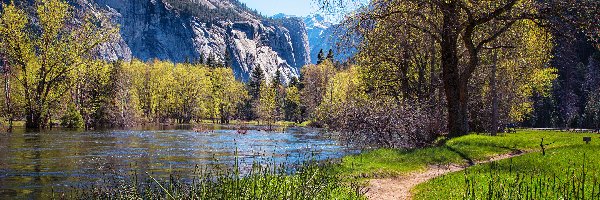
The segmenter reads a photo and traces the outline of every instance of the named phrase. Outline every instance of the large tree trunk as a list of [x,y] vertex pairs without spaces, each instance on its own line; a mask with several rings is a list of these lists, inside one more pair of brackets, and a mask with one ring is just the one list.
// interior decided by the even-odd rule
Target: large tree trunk
[[491,128],[490,132],[492,136],[496,136],[498,131],[498,105],[497,84],[497,74],[496,76],[497,68],[497,54],[496,50],[493,54],[492,73],[491,71],[490,83],[492,99],[492,111]]
[[34,111],[28,111],[26,119],[26,128],[29,129],[39,129],[44,128],[43,121],[44,121],[42,116],[41,113]]
[[468,134],[469,130],[467,109],[468,95],[468,81],[462,79],[459,67],[458,48],[458,44],[459,30],[458,26],[459,19],[458,6],[454,3],[448,3],[443,6],[443,27],[441,38],[441,58],[443,82],[447,100],[448,118],[448,123],[447,127],[449,132],[448,137],[456,137]]
[[7,70],[5,72],[5,89],[4,87],[5,93],[5,99],[6,113],[8,116],[8,126],[9,126],[7,130],[8,132],[12,132],[13,124],[14,117],[12,109],[11,96],[10,77]]
[[5,98],[5,106],[6,110],[5,111],[8,118],[8,126],[7,132],[12,132],[13,125],[14,115],[12,108],[11,95],[10,74],[11,72],[10,67],[7,62],[5,57],[1,60],[3,60],[3,64],[4,70],[3,68],[4,76],[5,81],[4,79],[5,86],[4,84]]

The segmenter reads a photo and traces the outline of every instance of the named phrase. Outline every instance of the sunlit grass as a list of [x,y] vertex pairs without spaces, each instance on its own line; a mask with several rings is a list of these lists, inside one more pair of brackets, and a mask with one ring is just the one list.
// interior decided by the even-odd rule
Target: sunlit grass
[[547,150],[546,157],[539,152],[532,153],[511,159],[472,167],[462,172],[453,173],[430,181],[420,185],[413,190],[416,199],[600,199],[600,155],[599,157],[600,147],[597,142],[589,145],[578,144]]
[[357,155],[348,156],[343,158],[341,166],[339,170],[343,173],[348,175],[368,178],[371,177],[389,177],[426,169],[430,165],[440,165],[452,163],[457,164],[466,164],[488,159],[496,155],[509,153],[519,151],[539,151],[542,138],[544,138],[544,144],[550,144],[545,147],[549,149],[571,145],[582,144],[584,136],[597,136],[592,134],[580,134],[567,132],[553,131],[544,131],[522,130],[515,133],[505,134],[498,136],[474,135],[469,135],[457,138],[451,139],[440,145],[423,149],[407,150],[383,149],[373,150]]

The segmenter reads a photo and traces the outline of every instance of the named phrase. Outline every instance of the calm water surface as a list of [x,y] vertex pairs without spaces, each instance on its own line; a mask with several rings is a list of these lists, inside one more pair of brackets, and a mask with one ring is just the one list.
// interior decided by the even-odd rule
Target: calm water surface
[[253,162],[272,163],[296,163],[311,159],[325,159],[338,158],[357,151],[344,145],[314,129],[290,129],[278,132],[268,132],[253,130],[244,135],[237,134],[236,130],[227,130],[227,127],[217,127],[218,130],[200,133],[189,130],[130,130],[90,131],[86,132],[76,131],[55,130],[42,132],[27,132],[18,130],[13,133],[0,133],[0,199],[44,199],[54,191],[72,187],[80,187],[129,173],[133,170],[152,173],[159,177],[174,173],[190,175],[196,166],[231,165],[238,159],[241,168],[250,168]]

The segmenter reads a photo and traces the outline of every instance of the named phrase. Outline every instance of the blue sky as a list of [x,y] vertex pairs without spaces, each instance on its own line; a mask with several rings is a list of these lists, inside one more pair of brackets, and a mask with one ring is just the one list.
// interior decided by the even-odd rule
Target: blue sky
[[319,10],[314,0],[239,0],[244,3],[249,7],[257,10],[266,16],[272,16],[279,13],[283,13],[288,15],[305,16],[317,13]]

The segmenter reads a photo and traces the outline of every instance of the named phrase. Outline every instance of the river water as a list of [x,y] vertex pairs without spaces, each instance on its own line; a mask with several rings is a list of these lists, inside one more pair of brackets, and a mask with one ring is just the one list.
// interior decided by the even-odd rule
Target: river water
[[74,187],[82,187],[134,171],[164,176],[175,173],[191,175],[193,168],[216,165],[231,165],[237,161],[241,168],[250,168],[253,162],[274,164],[291,163],[300,163],[309,159],[335,159],[357,151],[314,129],[299,128],[276,132],[252,130],[243,135],[229,127],[216,126],[213,131],[195,132],[186,127],[172,128],[168,130],[126,130],[82,131],[53,130],[41,132],[27,132],[20,130],[10,133],[0,133],[0,199],[45,199],[53,191],[59,191]]

